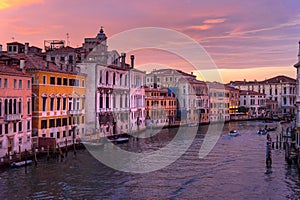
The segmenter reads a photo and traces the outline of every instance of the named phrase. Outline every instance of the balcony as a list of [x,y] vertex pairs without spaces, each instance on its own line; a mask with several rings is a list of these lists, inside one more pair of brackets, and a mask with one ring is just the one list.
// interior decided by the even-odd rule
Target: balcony
[[69,110],[68,113],[68,115],[79,115],[84,114],[84,110]]
[[7,114],[9,115],[4,115],[4,121],[8,122],[15,121],[20,121],[21,119],[21,114]]

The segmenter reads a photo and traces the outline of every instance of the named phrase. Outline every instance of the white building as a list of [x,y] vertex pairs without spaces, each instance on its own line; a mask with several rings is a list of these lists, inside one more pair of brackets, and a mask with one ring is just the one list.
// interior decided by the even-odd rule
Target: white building
[[273,100],[278,102],[278,113],[285,115],[295,114],[295,106],[294,106],[296,98],[296,80],[292,78],[285,76],[278,76],[262,81],[245,81],[247,80],[241,81],[235,81],[230,83],[234,86],[236,86],[241,90],[248,90],[255,91],[260,93],[265,94],[267,99]]
[[145,83],[145,72],[143,72],[134,68],[134,55],[131,56],[131,65],[125,63],[126,54],[122,52],[121,57],[116,50],[110,51],[107,50],[106,35],[101,27],[99,34],[94,38],[86,38],[82,49],[84,60],[80,65],[83,72],[87,74],[87,109],[86,124],[88,128],[87,135],[92,135],[97,138],[116,134],[129,133],[137,131],[145,128],[145,92],[143,87]]
[[266,101],[265,94],[260,93],[253,91],[242,91],[244,90],[240,91],[240,106],[248,109],[248,114],[250,118],[254,118],[261,117],[265,116],[266,110]]

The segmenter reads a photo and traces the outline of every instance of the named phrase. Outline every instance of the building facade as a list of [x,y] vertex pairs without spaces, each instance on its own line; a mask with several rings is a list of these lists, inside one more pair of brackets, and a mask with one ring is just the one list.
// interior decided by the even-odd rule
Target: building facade
[[31,77],[25,73],[24,69],[22,69],[23,61],[15,59],[11,59],[8,57],[0,55],[0,157],[7,155],[11,155],[14,153],[24,152],[26,150],[31,152],[31,132],[32,128],[31,95]]
[[292,78],[285,76],[278,76],[262,81],[245,81],[247,80],[241,81],[237,81],[231,82],[231,84],[238,87],[238,89],[243,90],[250,90],[265,94],[267,99],[273,100],[278,102],[278,113],[283,116],[288,116],[292,114],[293,116],[295,113],[295,106],[294,106],[296,99],[296,80]]
[[248,109],[248,114],[249,118],[251,118],[264,117],[266,114],[266,95],[264,94],[253,91],[240,91],[240,106],[244,107]]
[[230,90],[223,84],[216,82],[207,82],[207,84],[209,88],[210,111],[210,122],[229,121],[230,119],[229,111],[230,99]]
[[176,119],[176,101],[175,94],[166,88],[152,88],[146,87],[145,90],[146,113],[146,126],[162,127],[174,124],[174,123]]

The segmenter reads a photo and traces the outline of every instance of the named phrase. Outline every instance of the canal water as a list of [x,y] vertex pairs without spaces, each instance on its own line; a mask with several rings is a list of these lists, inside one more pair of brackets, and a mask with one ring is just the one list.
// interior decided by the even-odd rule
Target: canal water
[[[300,199],[300,184],[298,172],[295,166],[288,166],[284,159],[284,150],[276,149],[272,151],[273,164],[271,169],[265,168],[265,136],[256,135],[257,130],[265,126],[264,122],[256,121],[250,122],[233,122],[225,124],[221,135],[213,149],[206,157],[199,159],[199,151],[208,126],[201,126],[191,146],[180,158],[170,165],[162,169],[146,173],[129,173],[117,171],[106,166],[91,156],[87,150],[78,150],[75,158],[71,151],[63,161],[40,159],[37,167],[31,166],[23,168],[4,170],[0,172],[0,199]],[[138,152],[162,147],[169,143],[176,133],[176,129],[164,129],[154,138],[148,138],[136,140],[132,139],[127,143],[118,145],[123,149]],[[228,132],[233,129],[237,129],[241,135],[237,137],[229,137]],[[274,141],[279,133],[280,127],[275,132],[271,132],[271,136]]]

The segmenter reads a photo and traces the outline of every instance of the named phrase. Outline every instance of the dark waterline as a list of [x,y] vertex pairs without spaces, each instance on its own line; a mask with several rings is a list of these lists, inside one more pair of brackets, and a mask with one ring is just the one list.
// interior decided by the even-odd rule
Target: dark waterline
[[[0,173],[0,199],[300,199],[300,185],[298,172],[295,166],[289,166],[284,162],[284,150],[272,150],[273,164],[271,169],[265,169],[265,136],[258,136],[255,131],[264,126],[263,122],[255,121],[250,122],[237,122],[225,124],[222,135],[213,150],[204,159],[199,159],[198,154],[208,126],[202,126],[199,130],[193,143],[186,153],[175,162],[160,170],[142,174],[127,173],[114,170],[102,164],[91,156],[87,150],[79,150],[75,158],[71,152],[63,162],[59,160],[40,160],[37,167],[29,166],[25,173],[25,168],[5,170]],[[164,129],[160,134],[153,138],[133,140],[121,145],[121,148],[136,152],[145,151],[152,151],[166,145],[176,133],[176,129]],[[231,138],[226,135],[232,129],[240,130],[241,136]],[[281,129],[279,127],[276,132],[270,134],[274,140]]]

